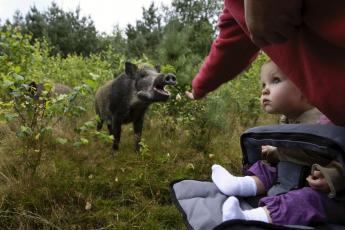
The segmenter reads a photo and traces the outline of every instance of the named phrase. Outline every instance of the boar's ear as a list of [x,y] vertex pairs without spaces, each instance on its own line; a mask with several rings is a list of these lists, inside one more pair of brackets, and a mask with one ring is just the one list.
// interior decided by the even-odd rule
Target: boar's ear
[[31,87],[37,89],[37,85],[35,81],[33,81],[28,85]]
[[29,84],[27,85],[29,86],[28,90],[30,94],[33,94],[38,91],[38,86],[36,82],[34,81],[33,81]]
[[161,69],[160,65],[158,64],[154,66],[156,67],[155,68],[158,73],[160,73]]
[[32,81],[29,85],[28,83],[29,89],[28,87],[28,92],[33,99],[38,100],[39,98],[39,92],[40,94],[39,90],[40,92],[39,88],[39,84],[38,84],[34,81]]
[[126,75],[130,77],[134,77],[136,73],[138,68],[137,67],[136,65],[131,63],[132,62],[125,62],[125,71]]

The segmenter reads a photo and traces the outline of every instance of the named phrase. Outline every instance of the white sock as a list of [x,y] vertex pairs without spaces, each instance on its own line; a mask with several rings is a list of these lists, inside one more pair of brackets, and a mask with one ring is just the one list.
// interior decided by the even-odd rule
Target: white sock
[[212,166],[212,179],[213,181],[221,192],[229,196],[240,196],[242,197],[255,196],[257,192],[257,187],[255,181],[252,177],[249,176],[239,177],[234,176],[226,170],[226,169],[219,165],[216,164]]
[[247,210],[243,211],[239,205],[239,201],[236,197],[232,196],[231,195],[224,203],[222,208],[223,214],[223,221],[231,220],[235,219],[250,220],[262,221],[263,222],[269,223],[269,219],[265,210],[261,207],[249,210]]

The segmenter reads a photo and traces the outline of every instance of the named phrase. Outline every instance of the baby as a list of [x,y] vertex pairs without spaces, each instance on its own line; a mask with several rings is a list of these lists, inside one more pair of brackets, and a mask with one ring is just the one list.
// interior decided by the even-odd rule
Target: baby
[[[309,224],[313,221],[324,221],[329,220],[336,221],[340,221],[345,212],[345,208],[338,204],[331,198],[335,196],[337,191],[345,189],[345,173],[340,163],[323,158],[316,154],[308,154],[308,152],[301,150],[293,150],[278,148],[271,146],[262,146],[262,154],[264,158],[271,159],[277,163],[278,167],[274,167],[266,162],[259,161],[252,165],[248,172],[250,176],[238,177],[234,176],[221,166],[217,165],[212,165],[212,179],[221,192],[230,196],[223,204],[223,221],[234,219],[254,220],[278,224],[305,225]],[[261,99],[263,110],[270,114],[283,114],[285,123],[323,123],[327,123],[327,119],[321,112],[311,105],[296,86],[284,75],[273,61],[268,61],[262,66],[261,73],[262,90]],[[275,185],[277,180],[277,169],[279,169],[279,164],[291,164],[291,174],[295,167],[306,166],[312,168],[312,173],[306,179],[310,186],[289,191],[285,191],[280,187]],[[267,194],[269,195],[259,200],[259,208],[255,208],[250,210],[241,210],[238,199],[234,196],[246,197],[251,196],[262,195]]]

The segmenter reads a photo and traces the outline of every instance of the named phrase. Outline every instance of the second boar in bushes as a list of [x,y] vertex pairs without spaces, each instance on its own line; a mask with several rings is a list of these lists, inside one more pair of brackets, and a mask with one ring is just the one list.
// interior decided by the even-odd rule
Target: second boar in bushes
[[118,149],[121,136],[121,125],[127,123],[133,123],[135,139],[135,149],[138,151],[140,147],[139,144],[141,137],[143,127],[144,115],[150,104],[156,102],[166,102],[170,97],[170,93],[163,88],[167,85],[176,85],[176,76],[170,73],[166,74],[159,73],[159,70],[145,65],[139,67],[136,65],[126,61],[125,66],[125,73],[122,74],[114,79],[107,82],[97,90],[95,101],[95,110],[100,119],[97,126],[98,131],[102,128],[103,123],[106,122],[108,126],[109,133],[114,136],[113,147],[114,151]]
[[[49,97],[53,97],[64,94],[68,94],[72,92],[72,88],[66,85],[58,83],[53,83],[52,86],[51,90],[49,91],[47,96]],[[42,92],[48,89],[45,89],[45,87],[43,83],[37,83],[33,81],[29,84],[29,91],[33,98],[37,100],[42,96]]]

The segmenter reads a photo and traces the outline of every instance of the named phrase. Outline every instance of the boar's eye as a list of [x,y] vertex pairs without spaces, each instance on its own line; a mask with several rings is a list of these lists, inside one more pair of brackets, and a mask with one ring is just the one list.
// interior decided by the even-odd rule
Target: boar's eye
[[140,75],[141,78],[143,78],[147,76],[147,73],[143,72],[141,72]]

